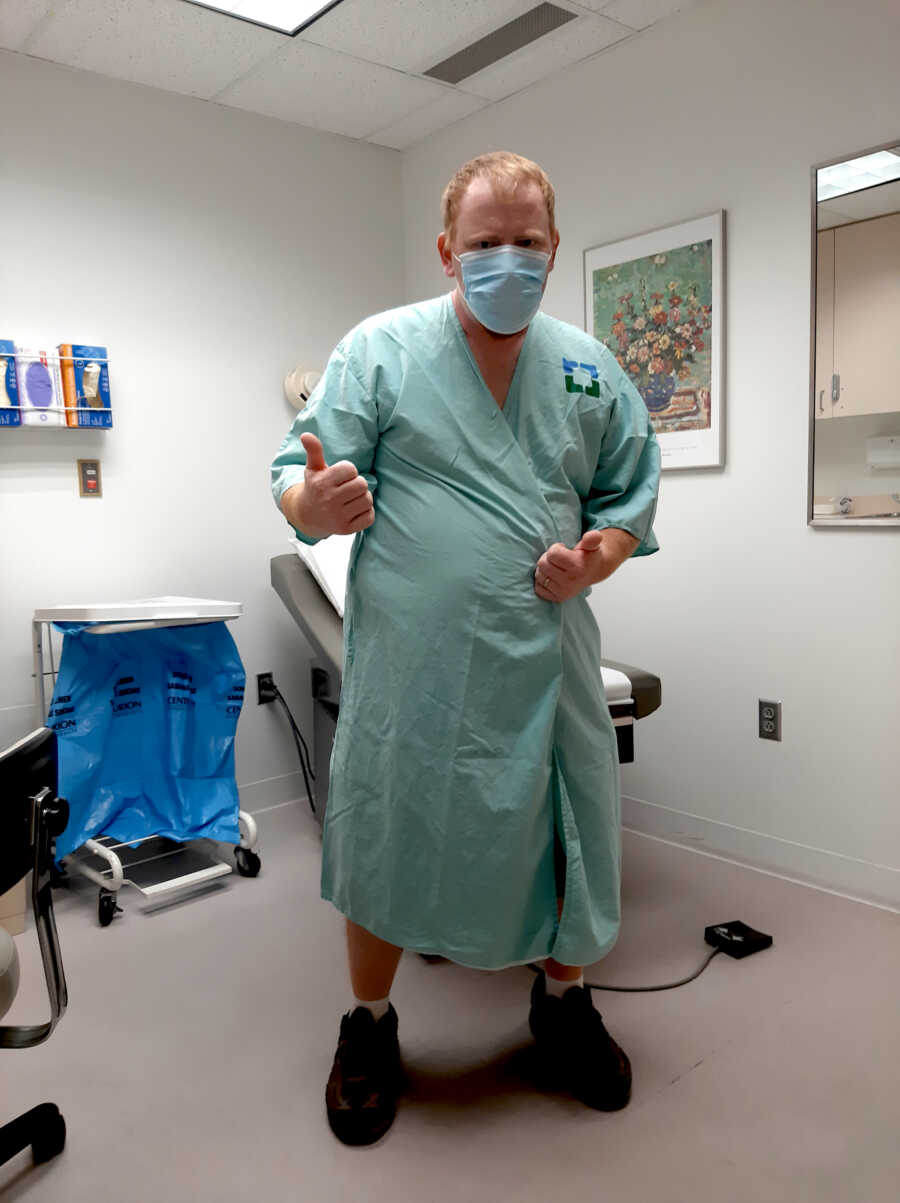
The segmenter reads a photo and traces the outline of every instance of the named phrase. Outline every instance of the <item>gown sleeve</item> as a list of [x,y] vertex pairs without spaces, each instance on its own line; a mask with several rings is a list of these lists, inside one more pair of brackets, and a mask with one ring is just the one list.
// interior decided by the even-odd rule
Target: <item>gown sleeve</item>
[[638,556],[651,554],[660,548],[652,529],[656,507],[660,473],[660,451],[644,400],[616,363],[606,363],[606,372],[614,399],[608,426],[604,436],[596,469],[589,493],[583,504],[583,532],[594,529],[616,528],[625,530],[641,541],[632,554]]
[[[349,460],[366,480],[373,495],[378,484],[372,470],[379,433],[379,424],[376,404],[361,380],[350,349],[346,342],[341,342],[330,358],[323,376],[305,407],[297,416],[284,439],[271,467],[271,484],[274,500],[279,507],[282,495],[288,488],[303,481],[307,457],[299,436],[310,432],[320,438],[326,463],[330,466],[340,460]],[[311,546],[320,541],[292,527],[300,541]]]

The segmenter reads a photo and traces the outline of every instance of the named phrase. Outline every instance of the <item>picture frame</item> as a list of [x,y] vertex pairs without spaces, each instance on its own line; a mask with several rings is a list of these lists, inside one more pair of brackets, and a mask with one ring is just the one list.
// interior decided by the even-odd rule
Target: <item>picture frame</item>
[[646,403],[660,447],[663,470],[724,467],[724,398],[724,293],[725,211],[720,209],[712,214],[588,249],[584,253],[585,330],[609,348]]

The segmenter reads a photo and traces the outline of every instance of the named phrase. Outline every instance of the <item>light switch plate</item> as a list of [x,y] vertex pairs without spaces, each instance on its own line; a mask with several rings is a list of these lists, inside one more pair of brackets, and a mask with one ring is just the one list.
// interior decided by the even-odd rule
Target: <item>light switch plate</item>
[[99,460],[78,459],[77,463],[78,473],[79,493],[81,497],[102,497],[102,487]]

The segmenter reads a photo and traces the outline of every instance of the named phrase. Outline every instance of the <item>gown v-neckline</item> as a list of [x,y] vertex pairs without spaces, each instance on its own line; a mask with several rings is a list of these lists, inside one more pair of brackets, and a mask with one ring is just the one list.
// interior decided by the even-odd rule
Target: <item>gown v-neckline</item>
[[490,400],[494,412],[503,415],[509,424],[511,401],[514,407],[518,394],[518,384],[525,351],[531,337],[533,322],[529,324],[525,337],[522,342],[504,401],[500,404],[489,387],[470,345],[452,299],[452,294],[448,294],[447,301],[457,337],[460,341],[474,373],[483,391]]

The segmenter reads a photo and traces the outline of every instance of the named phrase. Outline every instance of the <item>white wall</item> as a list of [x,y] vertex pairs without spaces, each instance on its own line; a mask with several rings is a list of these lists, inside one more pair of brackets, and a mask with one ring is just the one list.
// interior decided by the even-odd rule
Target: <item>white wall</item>
[[[579,326],[583,319],[582,251],[589,247],[721,209],[727,210],[727,466],[723,472],[669,473],[663,481],[657,526],[661,554],[631,564],[593,595],[607,655],[658,671],[663,683],[663,709],[637,727],[638,762],[624,772],[626,822],[855,894],[900,905],[900,682],[900,530],[810,530],[806,525],[809,340],[810,170],[811,164],[900,136],[900,5],[879,0],[721,0],[695,9],[464,122],[406,153],[403,164],[408,296],[417,299],[444,290],[434,246],[440,189],[460,162],[487,149],[509,148],[540,161],[556,185],[562,245],[544,308]],[[759,697],[784,701],[783,743],[760,742],[755,731]]]
[[[310,738],[308,649],[269,583],[269,557],[287,551],[287,527],[270,498],[267,469],[293,415],[280,389],[283,374],[299,362],[322,367],[337,339],[360,318],[401,300],[399,157],[396,152],[0,52],[0,112],[5,113],[0,208],[0,335],[47,347],[65,341],[107,344],[115,415],[113,431],[0,429],[0,746],[33,727],[29,623],[34,609],[65,601],[114,600],[169,593],[239,600],[245,614],[231,626],[248,673],[248,699],[237,730],[236,768],[246,805],[299,796],[296,755],[280,709],[255,705],[255,673],[271,669]],[[75,460],[97,455],[102,461],[103,500],[78,499]]]

